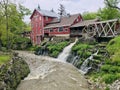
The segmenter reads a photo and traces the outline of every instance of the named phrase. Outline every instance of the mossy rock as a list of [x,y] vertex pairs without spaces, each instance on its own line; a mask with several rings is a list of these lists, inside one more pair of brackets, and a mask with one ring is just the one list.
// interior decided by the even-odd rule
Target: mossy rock
[[101,61],[96,59],[95,58],[92,62],[92,63],[99,64],[101,63]]
[[103,56],[101,55],[94,55],[93,58],[98,60],[102,60],[103,58]]
[[21,58],[17,57],[12,58],[12,61],[10,61],[10,63],[5,64],[7,65],[2,65],[0,69],[0,81],[5,83],[6,87],[5,85],[6,90],[16,90],[17,85],[18,85],[23,78],[27,76],[30,71],[28,66],[26,62]]

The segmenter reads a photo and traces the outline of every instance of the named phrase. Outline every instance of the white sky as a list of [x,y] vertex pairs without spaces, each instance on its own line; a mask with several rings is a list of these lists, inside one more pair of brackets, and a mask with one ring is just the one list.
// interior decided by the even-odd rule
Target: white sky
[[[23,5],[31,10],[31,12],[36,8],[38,7],[38,3],[40,5],[41,9],[50,10],[51,10],[53,7],[54,11],[58,12],[59,4],[63,4],[65,8],[67,13],[73,14],[77,13],[81,13],[89,11],[90,12],[94,12],[98,10],[99,8],[103,8],[104,6],[104,0],[19,0],[19,3],[20,1]],[[28,21],[26,22],[30,21],[29,18],[30,17],[25,17],[25,21]]]

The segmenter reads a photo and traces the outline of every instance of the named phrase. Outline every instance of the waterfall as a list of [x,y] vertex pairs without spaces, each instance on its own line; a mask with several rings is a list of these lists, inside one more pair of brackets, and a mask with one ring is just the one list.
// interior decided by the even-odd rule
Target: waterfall
[[73,61],[71,62],[74,66],[76,64],[79,59],[79,56],[75,56],[73,59]]
[[85,60],[81,66],[79,71],[83,74],[86,74],[91,68],[92,67],[88,67],[89,60],[90,62],[92,60],[94,55],[97,55],[99,50],[97,50],[97,52],[93,54]]
[[62,51],[58,56],[57,59],[62,61],[65,62],[66,62],[67,59],[71,51],[71,48],[74,46],[78,39],[76,39],[75,42],[74,42],[67,46],[63,49],[63,53]]

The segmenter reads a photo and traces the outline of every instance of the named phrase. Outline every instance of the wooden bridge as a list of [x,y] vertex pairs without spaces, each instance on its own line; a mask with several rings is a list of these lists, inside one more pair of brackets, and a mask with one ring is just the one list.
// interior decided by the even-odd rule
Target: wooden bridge
[[115,36],[120,34],[120,26],[119,19],[112,19],[114,20],[100,21],[95,21],[91,20],[85,21],[82,22],[72,26],[71,29],[71,36],[74,35],[72,36],[77,36],[81,35],[79,36],[94,37],[115,37]]

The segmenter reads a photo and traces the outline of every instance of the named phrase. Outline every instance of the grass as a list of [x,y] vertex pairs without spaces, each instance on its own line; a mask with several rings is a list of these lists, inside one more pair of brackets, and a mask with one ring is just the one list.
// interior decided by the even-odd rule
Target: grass
[[56,57],[55,58],[59,55],[60,52],[62,52],[62,50],[70,43],[66,41],[62,42],[56,43],[51,44],[53,43],[49,43],[47,47],[49,51],[49,55],[52,57]]
[[0,55],[0,65],[7,63],[11,58],[11,56],[9,55]]
[[102,82],[105,82],[107,84],[112,84],[115,80],[120,79],[120,57],[119,59],[120,55],[120,36],[119,36],[117,37],[116,37],[109,42],[106,48],[108,51],[110,55],[110,56],[111,57],[106,60],[105,61],[104,65],[101,67],[100,72],[94,73],[91,74],[92,78],[93,76],[95,80],[96,77],[96,79],[100,77]]
[[120,36],[119,36],[115,38],[110,41],[107,46],[107,49],[110,54],[113,54],[119,51],[117,50],[120,50]]

